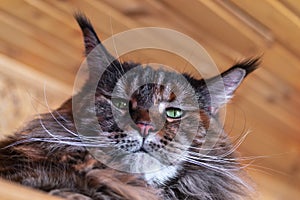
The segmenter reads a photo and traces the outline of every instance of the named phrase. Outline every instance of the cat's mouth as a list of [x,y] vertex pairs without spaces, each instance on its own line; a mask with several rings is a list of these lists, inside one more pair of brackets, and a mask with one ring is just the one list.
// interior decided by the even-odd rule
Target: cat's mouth
[[146,153],[150,155],[148,151],[142,146],[140,148],[132,152],[135,153]]
[[136,153],[145,153],[151,155],[149,151],[149,149],[148,151],[145,147],[145,138],[143,138],[141,142],[141,143],[140,147],[133,150],[132,152],[133,154]]

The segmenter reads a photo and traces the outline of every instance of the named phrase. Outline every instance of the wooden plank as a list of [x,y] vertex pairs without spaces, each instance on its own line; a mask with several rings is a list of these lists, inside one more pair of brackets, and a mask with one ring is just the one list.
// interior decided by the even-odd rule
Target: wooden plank
[[[95,1],[88,1],[88,3],[84,3],[80,1],[73,0],[71,6],[80,6],[83,11],[87,10],[89,11],[89,15],[93,22],[94,18],[94,23],[97,30],[100,34],[105,31],[109,33],[113,27],[113,33],[119,33],[117,32],[140,26],[146,26],[135,22],[138,22],[132,19],[128,16],[119,13],[115,15],[117,11],[114,9],[101,2]],[[165,53],[158,53],[150,50],[143,50],[139,53],[131,53],[124,57],[128,57],[124,60],[135,60],[139,62],[146,60],[149,62],[149,60],[155,61],[159,61],[164,64],[171,66],[173,66],[177,69],[181,70],[182,66],[179,64],[183,64],[187,72],[196,71],[191,68],[186,69],[186,62],[179,58],[177,58],[169,54]],[[68,0],[62,4],[55,4],[65,11],[68,12],[71,8],[67,6],[68,4]],[[105,24],[103,28],[97,24],[103,25],[110,21],[109,19],[110,13],[112,19],[117,22],[112,22],[112,27],[107,26],[106,29],[111,29],[105,30]],[[148,41],[155,40],[157,41],[159,39],[151,37],[151,35],[141,35],[140,37]],[[117,49],[123,46],[118,40],[116,46]],[[216,52],[212,52],[216,55],[217,58],[221,56]],[[97,11],[96,9],[103,11],[101,12]],[[107,20],[105,21],[101,20],[101,18]],[[164,40],[160,41],[164,43]],[[142,53],[146,51],[148,53]],[[130,57],[129,55],[134,56]],[[115,31],[115,27],[117,28]],[[221,59],[217,59],[218,61]],[[125,23],[123,24],[119,23]]]
[[[266,156],[266,158],[258,159],[258,161],[261,165],[270,168],[272,172],[272,170],[277,170],[289,175],[291,167],[298,163],[298,158],[300,150],[299,147],[299,140],[295,139],[290,135],[295,135],[296,133],[291,132],[290,127],[285,126],[282,122],[278,120],[270,113],[268,113],[251,101],[247,99],[239,98],[237,103],[233,103],[241,110],[239,115],[236,113],[232,116],[228,115],[229,119],[234,119],[233,126],[229,127],[232,133],[241,134],[244,129],[251,130],[250,134],[241,146],[241,150],[247,155],[251,156],[255,155],[262,156]],[[286,162],[281,162],[283,158]],[[298,184],[300,180],[298,177]]]
[[300,88],[299,80],[300,72],[299,64],[300,66],[300,59],[281,44],[275,43],[269,50],[265,52],[262,58],[263,58],[263,62],[265,67],[274,73],[279,78],[291,86],[291,88],[295,88],[298,92]]
[[[250,90],[248,90],[245,92],[241,92],[243,96],[243,99],[246,99],[251,102],[257,107],[257,111],[261,113],[261,120],[269,123],[269,125],[273,124],[274,127],[277,127],[277,131],[275,131],[280,137],[284,133],[285,136],[290,138],[299,142],[300,138],[298,132],[299,134],[299,127],[295,126],[294,125],[294,124],[298,124],[299,120],[289,113],[284,111],[283,109],[277,109],[278,105],[274,105],[266,103],[263,98],[259,95],[256,94]],[[247,96],[247,91],[252,95],[250,97],[248,94]],[[255,113],[251,117],[251,118],[255,117]],[[272,135],[277,137],[276,133]],[[278,122],[276,123],[274,125],[274,122]],[[247,87],[246,85],[245,88]]]
[[[125,16],[129,17],[140,24],[140,26],[153,26],[157,27],[170,28],[174,30],[178,31],[191,37],[196,40],[202,45],[209,51],[211,50],[211,47],[215,47],[218,50],[220,50],[220,53],[225,52],[230,52],[231,55],[237,57],[241,54],[233,49],[234,48],[229,47],[219,40],[217,40],[209,34],[199,28],[199,29],[195,30],[196,25],[194,23],[187,21],[185,17],[180,15],[176,10],[171,10],[168,6],[156,1],[149,1],[141,3],[144,9],[143,12],[145,13],[140,13],[137,11],[131,11],[139,13],[137,16],[136,14],[131,15],[131,12],[127,13],[126,6],[124,10],[119,4],[118,1],[106,1],[107,4],[113,7],[117,10],[120,10]],[[162,12],[165,16],[162,18],[160,18]]]
[[78,27],[75,23],[74,25],[74,20],[72,16],[68,13],[64,12],[63,10],[59,9],[53,5],[49,4],[51,2],[35,0],[25,0],[27,4],[33,7],[34,7],[47,15],[48,15],[64,24],[66,26],[71,27],[69,28],[74,29],[78,28]]
[[1,200],[39,200],[43,199],[52,200],[62,200],[62,199],[57,197],[51,196],[41,192],[42,191],[38,191],[25,187],[21,186],[16,184],[10,183],[7,181],[1,179],[0,182],[0,194]]
[[[277,84],[281,84],[279,83],[272,85],[268,85],[264,84],[263,80],[256,79],[250,84],[245,85],[245,88],[248,88],[246,93],[242,89],[241,94],[246,98],[253,101],[256,105],[260,106],[264,109],[271,114],[285,125],[291,129],[291,133],[296,133],[300,132],[300,127],[293,126],[299,122],[299,118],[295,117],[292,110],[296,107],[297,104],[285,106],[287,104],[293,103],[285,96],[285,92],[281,92],[278,88]],[[294,134],[293,136],[299,139],[300,142],[300,134]],[[249,92],[252,94],[251,96],[247,95],[247,92]],[[256,89],[260,86],[260,90]],[[281,113],[279,114],[273,114],[275,113]]]
[[[178,13],[188,20],[188,23],[193,23],[193,29],[199,31],[197,30],[201,30],[205,33],[205,38],[208,34],[209,36],[219,40],[220,42],[233,49],[241,54],[247,55],[256,54],[260,51],[257,44],[259,43],[260,46],[266,46],[270,42],[260,35],[256,33],[253,29],[248,26],[214,2],[210,1],[205,1],[191,0],[188,4],[184,1],[180,0],[172,1],[164,0],[164,3],[174,9],[174,13]],[[214,47],[217,48],[217,43]]]
[[11,58],[23,63],[28,66],[29,66],[34,69],[40,71],[57,78],[59,80],[69,84],[73,83],[74,73],[75,75],[75,69],[73,72],[69,70],[65,70],[58,66],[52,63],[48,60],[46,60],[33,53],[29,52],[25,49],[22,49],[18,44],[14,44],[7,42],[7,40],[0,39],[1,44],[0,49],[0,53],[8,56]]
[[[1,42],[0,51],[7,55],[34,67],[34,68],[44,72],[50,74],[67,83],[72,83],[73,81],[74,75],[82,59],[82,54],[80,49],[69,45],[58,38],[42,30],[34,23],[27,23],[21,20],[16,16],[9,14],[5,11],[0,12],[0,20],[2,23],[2,27],[0,37]],[[78,36],[78,46],[81,44],[82,40],[79,29],[77,26]],[[1,6],[7,10],[7,4]],[[13,3],[19,2],[17,0]],[[11,38],[15,38],[12,41]],[[67,53],[61,53],[63,52],[69,52]],[[76,25],[74,20],[74,25]]]
[[6,117],[0,121],[0,138],[14,132],[26,122],[39,113],[48,112],[48,109],[52,109],[57,107],[72,95],[72,87],[68,85],[38,71],[5,55],[0,54],[0,91],[1,95],[0,104],[0,115]]
[[[54,66],[58,65],[63,66],[63,60],[61,64],[60,61],[63,57],[53,51],[48,47],[32,38],[28,37],[24,34],[19,34],[18,30],[15,29],[9,25],[4,23],[2,23],[2,27],[3,27],[0,31],[0,39],[3,40],[7,41],[13,45],[15,45],[22,49],[23,49],[41,57],[46,60],[49,60],[49,62],[52,62]],[[10,39],[13,38],[15,39]]]
[[12,15],[4,10],[2,10],[0,14],[1,22],[9,25],[17,30],[19,34],[24,34],[31,37],[35,38],[38,41],[50,47],[64,56],[66,56],[71,59],[75,59],[77,58],[73,55],[77,53],[79,52],[77,51],[76,50],[75,45],[70,45],[66,43],[62,40],[50,34],[48,33],[50,32],[43,31],[36,27],[35,25],[24,22],[24,20]]
[[281,2],[290,10],[294,13],[296,14],[294,15],[300,16],[300,5],[298,1],[296,0],[278,0]]
[[32,69],[28,66],[10,58],[6,55],[0,54],[0,72],[5,75],[6,75],[26,84],[30,87],[35,88],[42,91],[44,90],[44,85],[45,83],[50,92],[51,91],[52,91],[57,94],[57,98],[69,96],[72,92],[72,90],[73,90],[71,86],[48,75],[42,73],[36,70]]
[[[246,13],[236,7],[228,7],[225,1],[219,1],[221,0],[213,1],[201,1],[197,0],[213,13],[213,17],[214,21],[221,21],[216,24],[213,21],[214,26],[210,26],[216,29],[212,31],[214,32],[221,32],[216,30],[223,30],[223,26],[229,26],[230,29],[232,29],[233,34],[230,39],[235,38],[235,35],[238,34],[243,36],[251,40],[251,42],[261,48],[266,47],[270,45],[274,42],[274,38],[272,33],[270,29],[266,28],[263,24],[259,23],[255,18],[253,18]],[[250,44],[245,44],[246,46]],[[227,32],[226,30],[223,31]]]
[[[7,30],[7,26],[12,30],[11,34],[13,34],[14,31],[14,35],[8,35],[10,37],[21,37],[22,39],[29,38],[29,41],[22,41],[28,49],[32,48],[35,53],[40,56],[45,55],[45,59],[49,59],[52,63],[57,65],[61,65],[65,68],[71,67],[67,65],[75,60],[75,62],[81,60],[75,55],[80,55],[80,51],[73,46],[69,45],[60,39],[52,35],[47,32],[40,30],[36,25],[26,23],[22,20],[16,17],[11,15],[5,11],[2,10],[0,13],[0,21]],[[16,43],[21,45],[20,41],[17,39]],[[9,41],[7,38],[3,38]],[[47,53],[44,52],[47,51]]]
[[[287,181],[283,181],[285,180],[277,177],[279,176],[272,174],[268,174],[257,172],[253,172],[251,173],[254,178],[255,182],[257,183],[258,193],[258,197],[254,199],[268,200],[267,199],[273,200],[282,199],[297,200],[300,195],[300,192],[297,186],[290,184],[286,184]],[[263,187],[263,190],[259,189]]]
[[87,14],[87,15],[91,20],[99,35],[102,35],[102,39],[110,36],[114,33],[118,33],[125,30],[129,27],[133,28],[138,26],[134,21],[127,18],[122,15],[112,8],[99,1],[91,0],[92,1],[70,0],[66,1],[58,2],[48,1],[47,3],[54,7],[62,10],[72,16],[75,11],[78,11],[78,8],[80,8],[80,11]]
[[[274,42],[274,36],[271,30],[265,26],[257,20],[249,15],[238,7],[233,4],[231,4],[226,1],[217,0],[209,3],[214,3],[218,4],[225,9],[214,9],[214,12],[222,18],[229,23],[236,22],[232,24],[237,30],[243,29],[240,31],[245,35],[250,35],[247,37],[252,38],[253,42],[260,46],[261,38],[258,37],[251,32],[254,32],[262,37],[267,43],[267,45],[271,45],[272,42]],[[225,12],[228,12],[232,15],[230,16]],[[203,1],[201,2],[208,3],[204,1]],[[212,9],[215,7],[213,5]]]
[[237,5],[250,15],[254,17],[259,21],[272,30],[277,39],[284,45],[290,49],[298,56],[300,56],[300,36],[299,38],[300,32],[300,20],[298,16],[286,7],[280,2],[275,0],[268,0],[264,1],[256,0],[255,1],[249,0],[242,1],[238,0],[229,0]]
[[[13,1],[7,1],[4,3],[0,4],[0,8],[5,10],[11,14],[19,18],[24,20],[24,21],[37,27],[42,30],[47,32],[58,38],[59,38],[70,45],[74,45],[80,48],[80,46],[73,42],[75,38],[80,38],[80,34],[76,31],[78,27],[74,19],[73,22],[75,23],[71,23],[72,15],[69,15],[69,18],[66,19],[66,22],[63,22],[52,17],[48,15],[39,9],[29,4],[25,1],[19,0],[15,0]],[[68,25],[65,24],[68,23]]]

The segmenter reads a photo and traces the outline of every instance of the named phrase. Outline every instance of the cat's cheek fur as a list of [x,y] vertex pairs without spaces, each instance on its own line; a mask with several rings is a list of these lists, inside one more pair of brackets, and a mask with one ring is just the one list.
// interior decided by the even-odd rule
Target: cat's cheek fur
[[157,186],[166,185],[166,183],[175,178],[180,170],[181,170],[181,167],[178,165],[174,165],[176,166],[169,165],[171,166],[166,166],[155,172],[149,173],[145,173],[144,176],[145,179],[149,185]]
[[138,153],[130,154],[130,155],[123,157],[120,161],[125,168],[126,171],[130,171],[135,174],[140,174],[145,180],[149,185],[157,186],[161,185],[165,185],[166,183],[172,179],[176,178],[177,172],[181,169],[180,165],[162,164],[162,162],[146,153],[140,152]]

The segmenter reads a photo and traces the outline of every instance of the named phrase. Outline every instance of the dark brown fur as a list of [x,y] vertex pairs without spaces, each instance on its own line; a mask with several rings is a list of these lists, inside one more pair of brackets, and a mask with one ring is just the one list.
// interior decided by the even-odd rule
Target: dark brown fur
[[[217,103],[212,103],[208,89],[207,84],[215,85],[217,77],[206,80],[197,80],[187,75],[183,76],[195,92],[198,109],[191,107],[186,112],[185,118],[164,120],[165,124],[159,124],[162,116],[154,113],[155,119],[149,119],[149,109],[156,103],[153,101],[164,102],[173,102],[175,99],[188,105],[191,97],[184,83],[180,82],[176,83],[182,75],[160,69],[156,71],[150,67],[143,68],[136,63],[120,63],[114,59],[98,83],[96,94],[88,96],[86,92],[94,82],[97,77],[93,70],[106,64],[105,58],[113,59],[101,44],[90,22],[82,15],[75,16],[84,34],[87,56],[98,44],[102,50],[97,58],[89,58],[94,60],[88,60],[90,67],[90,78],[80,93],[66,101],[62,106],[53,112],[44,114],[33,120],[17,133],[0,142],[0,177],[48,192],[71,200],[80,199],[108,200],[127,199],[133,200],[152,199],[186,199],[221,200],[236,199],[247,194],[248,185],[243,179],[244,174],[233,151],[233,147],[223,131],[218,137],[205,138],[209,135],[214,135],[220,130],[216,116],[219,108],[226,103],[245,76],[256,68],[258,60],[252,60],[237,64],[221,75],[223,79],[226,98],[220,96]],[[135,152],[152,154],[159,162],[176,167],[176,173],[169,175],[165,180],[155,176],[153,182],[145,178],[145,174],[123,172],[109,167],[95,158],[91,149],[85,147],[90,145],[82,142],[80,137],[71,134],[79,132],[74,124],[74,115],[78,114],[85,116],[90,110],[88,106],[90,97],[96,99],[95,105],[98,122],[105,133],[110,133],[108,141],[114,142],[112,153],[107,154],[108,159],[119,152],[125,152],[135,156]],[[147,78],[155,80],[157,84],[147,84],[140,87],[130,97],[130,112],[126,114],[118,108],[116,115],[121,119],[120,124],[116,125],[111,106],[113,88],[118,88],[117,82],[125,73],[135,68],[137,69],[133,77],[129,78],[129,83],[125,83],[119,89],[119,94],[125,95],[124,91]],[[138,148],[138,139],[133,139],[131,133],[136,133],[137,126],[127,119],[132,119],[134,123],[146,122],[151,124],[153,132],[157,131],[155,136],[162,139],[151,141],[148,146]],[[191,130],[195,134],[192,142],[187,149],[175,148],[161,152],[161,148],[165,148],[175,140],[179,147],[184,147],[182,140],[188,138]],[[88,132],[97,132],[92,120],[82,117],[79,124],[88,127]],[[175,158],[173,160],[175,150],[182,152],[188,152],[188,156],[177,162]],[[199,147],[205,142],[216,142],[213,149],[204,150]],[[168,84],[177,90],[178,94],[167,92]],[[181,139],[176,139],[176,134],[181,131],[183,135]],[[182,121],[188,122],[179,131],[179,126]],[[76,107],[72,106],[72,101],[77,98]],[[99,66],[92,65],[97,62]],[[155,129],[159,126],[160,130]]]

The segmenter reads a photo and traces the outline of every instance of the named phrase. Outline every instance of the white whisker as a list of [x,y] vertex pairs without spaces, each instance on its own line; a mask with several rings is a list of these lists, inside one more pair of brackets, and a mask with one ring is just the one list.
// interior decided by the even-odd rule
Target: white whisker
[[[113,35],[111,35],[114,48],[114,49],[115,52],[118,60],[120,57],[117,51],[115,40],[114,35],[112,23],[112,19],[110,15],[110,22],[111,34]],[[121,62],[119,60],[120,67],[122,71],[122,73],[117,69],[119,68],[116,68],[120,74],[124,74],[124,70]]]
[[231,154],[236,151],[239,146],[244,142],[246,138],[246,137],[252,132],[248,130],[238,141],[229,151],[221,155],[218,156],[223,157],[225,157]]
[[77,134],[73,132],[67,128],[58,120],[57,119],[53,114],[49,106],[46,93],[46,86],[44,83],[44,92],[43,90],[44,94],[44,100],[45,102],[49,113],[52,117],[64,130],[73,135],[76,137],[78,137],[78,134]]
[[230,169],[226,168],[218,167],[214,165],[210,165],[210,164],[197,161],[190,158],[185,157],[182,159],[188,162],[196,165],[205,167],[206,168],[214,171],[224,175],[228,177],[232,180],[233,180],[241,185],[242,185],[247,188],[248,186],[240,177],[235,174],[231,173],[234,172],[232,171],[239,172],[239,169]]

